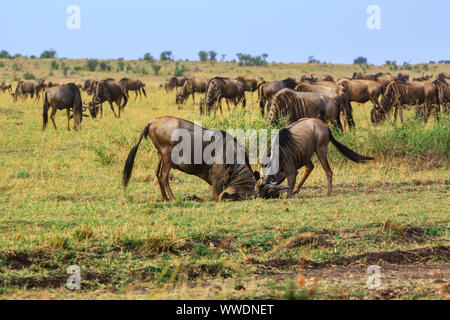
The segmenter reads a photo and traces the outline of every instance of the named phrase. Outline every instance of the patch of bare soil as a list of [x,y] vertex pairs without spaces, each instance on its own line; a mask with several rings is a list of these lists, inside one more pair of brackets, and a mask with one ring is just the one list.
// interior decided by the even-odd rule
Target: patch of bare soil
[[[6,281],[6,285],[9,286],[25,288],[29,289],[36,288],[60,288],[66,285],[69,275],[48,275],[50,276],[34,277],[19,277],[10,279]],[[83,289],[87,289],[92,288],[96,284],[109,284],[111,281],[111,276],[103,274],[87,272],[81,274],[82,280],[81,284]]]
[[19,270],[27,268],[34,264],[38,265],[42,268],[47,269],[55,269],[58,267],[49,261],[49,257],[45,252],[41,251],[37,251],[32,253],[20,252],[11,252],[3,253],[0,258],[5,261],[5,265],[9,268],[13,270]]
[[423,264],[432,260],[445,262],[450,260],[450,246],[440,246],[438,247],[433,247],[414,249],[405,251],[399,250],[391,251],[371,252],[358,255],[333,259],[322,262],[316,262],[307,260],[289,259],[273,259],[265,261],[258,261],[254,259],[247,260],[247,263],[254,264],[270,270],[271,269],[285,270],[295,267],[317,269],[321,269],[342,266],[360,266],[389,264],[400,265]]

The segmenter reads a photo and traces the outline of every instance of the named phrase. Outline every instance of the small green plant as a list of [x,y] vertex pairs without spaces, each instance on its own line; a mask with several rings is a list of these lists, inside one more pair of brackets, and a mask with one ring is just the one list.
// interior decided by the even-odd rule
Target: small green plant
[[95,59],[89,59],[86,63],[86,68],[87,70],[92,72],[96,71],[97,68],[99,64],[99,61]]
[[23,77],[26,80],[36,80],[36,76],[33,74],[28,72],[24,74]]

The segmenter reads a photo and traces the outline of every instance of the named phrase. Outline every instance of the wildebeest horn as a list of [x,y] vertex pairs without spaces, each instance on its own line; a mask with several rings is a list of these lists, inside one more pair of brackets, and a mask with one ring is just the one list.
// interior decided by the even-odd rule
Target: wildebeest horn
[[285,191],[290,189],[291,188],[287,185],[282,185],[268,184],[264,186],[263,186],[261,191],[260,194],[262,198],[278,198],[281,191]]

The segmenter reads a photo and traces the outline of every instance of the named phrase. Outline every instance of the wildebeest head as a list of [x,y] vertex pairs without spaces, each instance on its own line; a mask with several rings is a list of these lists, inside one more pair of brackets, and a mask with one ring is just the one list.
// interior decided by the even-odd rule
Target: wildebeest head
[[104,81],[100,81],[96,83],[93,100],[91,101],[95,104],[100,104],[102,101],[102,97],[104,97],[105,85]]
[[295,150],[296,146],[294,139],[288,129],[284,129],[280,131],[273,144],[274,146],[278,146],[278,148],[271,147],[268,154],[270,157],[270,161],[262,165],[262,172],[264,176],[256,185],[257,195],[264,199],[273,198],[279,198],[282,191],[289,190],[289,186],[280,184],[287,178],[283,172],[282,168],[287,168],[293,165],[293,158],[290,150]]
[[16,93],[11,93],[12,98],[14,103],[16,103],[17,102],[18,94]]
[[376,107],[375,104],[371,112],[371,120],[372,124],[377,125],[381,124],[385,119],[385,113],[378,104]]
[[88,105],[87,109],[88,109],[91,115],[91,117],[95,119],[97,115],[97,110],[98,108],[96,104],[92,102],[91,101]]
[[179,105],[184,103],[186,99],[186,96],[182,95],[184,94],[178,93],[176,96],[176,104],[178,104]]

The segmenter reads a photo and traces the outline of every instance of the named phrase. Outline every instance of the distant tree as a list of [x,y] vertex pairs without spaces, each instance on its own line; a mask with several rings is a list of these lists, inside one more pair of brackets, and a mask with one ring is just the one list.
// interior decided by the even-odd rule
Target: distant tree
[[145,53],[143,59],[146,61],[153,62],[155,60],[153,56],[149,53]]
[[69,73],[70,67],[68,66],[64,66],[63,71],[64,76],[68,77],[66,76],[68,76],[68,71]]
[[0,58],[6,59],[10,59],[12,58],[8,51],[4,50],[3,49],[0,53]]
[[357,57],[356,60],[355,58],[353,63],[356,65],[365,65],[369,64],[367,62],[367,58],[360,56],[362,57]]
[[208,54],[207,52],[202,50],[203,51],[201,51],[198,53],[200,61],[203,62],[207,61],[208,59]]
[[161,52],[160,56],[160,60],[163,61],[173,61],[174,59],[172,52],[173,51],[164,51],[162,52]]
[[320,63],[320,61],[316,59],[315,59],[314,55],[310,55],[308,58],[308,63]]
[[185,65],[183,64],[180,66],[179,62],[177,61],[175,65],[174,76],[184,76],[187,71],[187,69]]
[[125,62],[123,60],[119,59],[119,61],[117,63],[117,72],[121,72],[124,71],[125,67]]
[[96,69],[99,64],[98,60],[94,59],[89,59],[86,63],[86,68],[87,70],[92,72],[96,71]]
[[56,60],[52,60],[51,65],[50,63],[51,70],[57,70],[59,69],[59,65]]
[[221,60],[222,62],[225,61],[227,54],[222,54],[221,56]]
[[211,61],[216,61],[217,57],[217,52],[211,50],[211,51],[208,52],[210,62]]
[[131,65],[129,64],[127,64],[126,69],[127,74],[128,73],[133,69]]
[[155,76],[158,76],[160,73],[161,65],[160,65],[153,63],[152,62],[151,66],[153,70]]
[[242,66],[257,66],[266,65],[267,63],[266,58],[267,60],[268,55],[266,54],[259,56],[252,57],[250,54],[246,54],[238,53],[237,56],[239,61],[239,65]]
[[22,57],[22,55],[18,53],[16,53],[12,58],[14,59]]
[[55,58],[57,53],[54,49],[49,49],[51,50],[47,50],[43,52],[40,56],[41,59],[50,59]]
[[104,72],[106,71],[110,72],[112,68],[110,64],[108,63],[110,62],[106,62],[102,61],[103,62],[100,62],[99,66],[100,70]]

